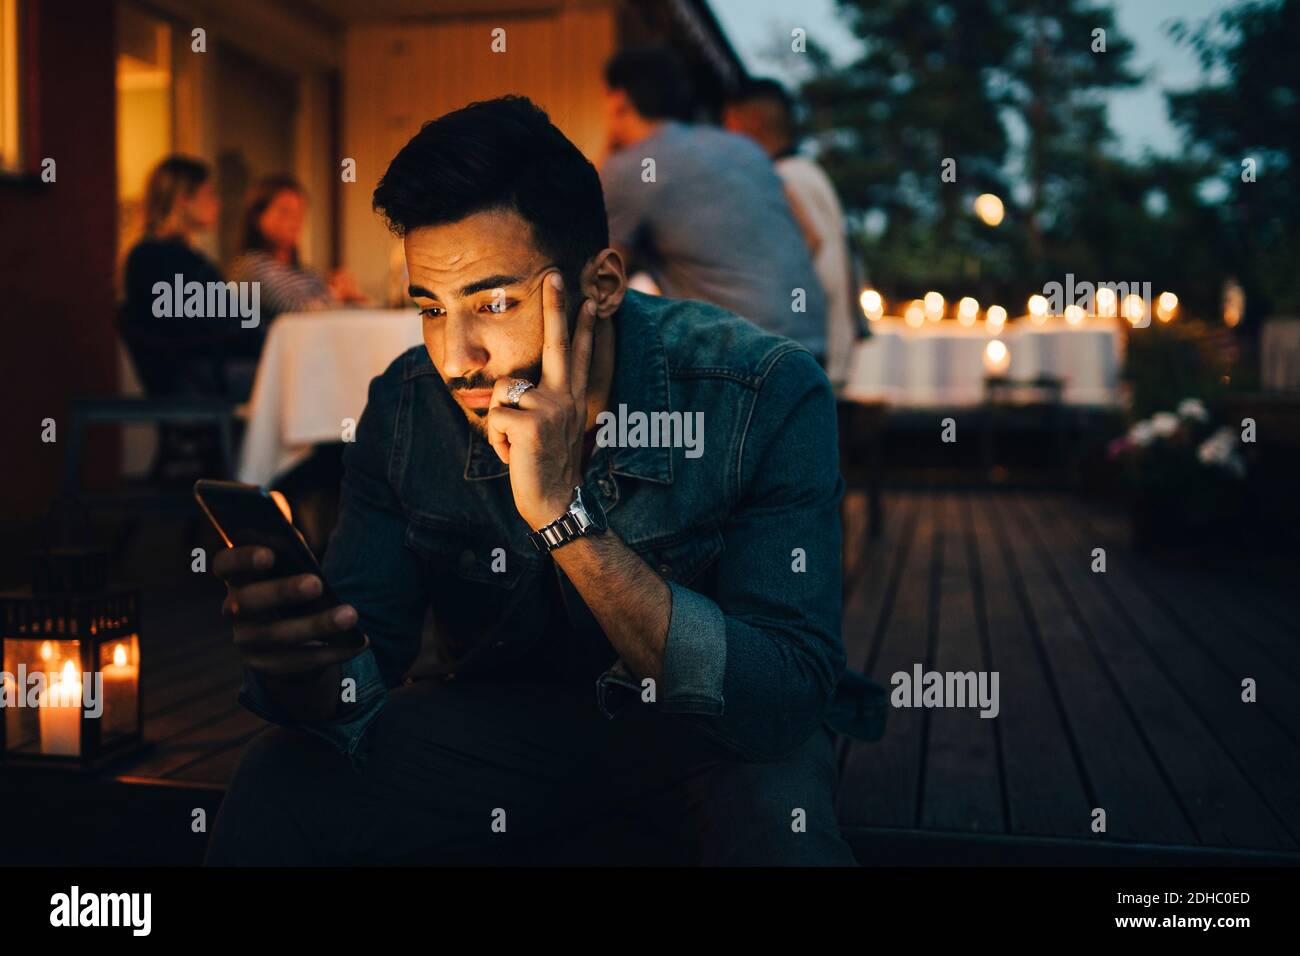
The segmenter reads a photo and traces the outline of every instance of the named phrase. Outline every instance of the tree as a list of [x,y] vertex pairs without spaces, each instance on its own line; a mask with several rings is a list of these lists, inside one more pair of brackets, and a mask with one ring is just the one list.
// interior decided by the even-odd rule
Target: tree
[[1183,130],[1194,156],[1215,168],[1213,179],[1226,190],[1226,200],[1218,206],[1218,224],[1212,235],[1221,256],[1221,270],[1237,275],[1246,289],[1249,322],[1272,310],[1300,311],[1300,178],[1300,56],[1300,0],[1252,0],[1218,14],[1194,29],[1185,23],[1175,24],[1172,35],[1195,48],[1207,80],[1196,90],[1167,95],[1172,120]]
[[[864,48],[861,58],[837,70],[822,62],[802,91],[810,106],[812,126],[823,133],[823,159],[849,208],[885,219],[884,232],[866,245],[873,272],[903,288],[982,289],[981,297],[1017,294],[1069,269],[1080,271],[1077,211],[1096,199],[1089,179],[1102,165],[1111,136],[1100,91],[1137,82],[1128,65],[1133,45],[1117,31],[1110,5],[1082,0],[839,0],[839,7]],[[1008,213],[996,230],[972,218],[970,203],[982,191],[999,195]],[[957,182],[944,182],[940,172],[946,159],[955,160]],[[1104,50],[1098,49],[1096,30],[1104,31]]]
[[840,0],[851,29],[862,42],[862,57],[840,70],[823,61],[801,91],[810,107],[810,125],[823,133],[823,161],[849,209],[884,217],[885,229],[868,253],[874,271],[904,285],[922,273],[928,285],[962,280],[974,243],[962,206],[980,192],[1007,193],[1004,167],[1009,143],[986,72],[1007,55],[1014,38],[995,11],[999,0],[968,0],[962,3]]

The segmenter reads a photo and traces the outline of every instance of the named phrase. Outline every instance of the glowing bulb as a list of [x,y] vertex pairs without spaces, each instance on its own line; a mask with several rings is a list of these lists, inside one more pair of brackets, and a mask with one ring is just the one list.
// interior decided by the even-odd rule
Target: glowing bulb
[[1048,311],[1049,304],[1046,298],[1038,293],[1030,297],[1027,305],[1028,311],[1033,318],[1041,325],[1041,320],[1046,318]]
[[905,321],[908,326],[914,328],[920,328],[924,323],[926,318],[924,309],[921,303],[917,300],[913,300],[906,310],[904,316]]
[[1179,302],[1178,298],[1174,293],[1166,291],[1161,293],[1157,300],[1157,306],[1156,313],[1161,322],[1170,322],[1174,317],[1178,307]]
[[860,295],[860,305],[866,317],[871,321],[879,320],[883,316],[884,310],[884,304],[882,296],[874,289],[865,289]]
[[1006,345],[999,339],[992,339],[985,347],[983,359],[986,370],[993,375],[1001,375],[1008,369],[1010,361],[1010,354]]
[[987,325],[990,331],[996,334],[1001,330],[1007,318],[1007,312],[1001,305],[991,305],[986,312],[986,317]]
[[974,202],[974,210],[977,216],[987,225],[994,227],[998,226],[1003,219],[1005,211],[1003,203],[999,197],[990,193],[978,195]]
[[963,297],[958,304],[958,321],[964,326],[972,326],[975,322],[978,314],[979,306],[978,301],[971,297]]
[[1102,287],[1097,289],[1095,298],[1097,314],[1100,317],[1116,317],[1116,294],[1114,290],[1108,287]]
[[1145,315],[1145,305],[1141,297],[1135,294],[1129,294],[1124,298],[1122,308],[1124,318],[1135,326],[1142,320]]
[[1064,316],[1067,323],[1071,325],[1078,325],[1084,320],[1085,314],[1083,308],[1074,304],[1065,307],[1064,312]]
[[924,310],[926,318],[933,322],[938,321],[942,318],[945,304],[943,296],[939,293],[931,290],[924,295]]

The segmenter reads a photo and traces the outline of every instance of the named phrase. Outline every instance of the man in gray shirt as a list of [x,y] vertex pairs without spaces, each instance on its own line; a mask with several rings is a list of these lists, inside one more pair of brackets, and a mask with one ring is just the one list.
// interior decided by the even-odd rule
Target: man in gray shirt
[[673,52],[665,49],[624,50],[606,64],[607,114],[611,152],[601,172],[612,243],[652,276],[667,297],[708,301],[741,315],[765,330],[796,340],[825,363],[827,300],[779,179],[768,156],[749,139],[713,127],[688,123],[691,97],[684,67]]

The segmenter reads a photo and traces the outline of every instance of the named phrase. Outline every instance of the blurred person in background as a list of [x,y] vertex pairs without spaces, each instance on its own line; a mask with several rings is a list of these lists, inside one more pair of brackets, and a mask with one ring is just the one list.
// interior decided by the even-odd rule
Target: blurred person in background
[[853,280],[843,211],[832,182],[817,163],[798,152],[793,101],[782,85],[773,79],[759,79],[746,84],[727,104],[723,117],[724,128],[751,138],[770,156],[783,183],[789,203],[812,253],[814,266],[829,299],[826,331],[828,376],[834,385],[843,384],[849,374],[854,341],[861,335],[854,304]]
[[667,297],[708,301],[744,317],[765,330],[800,342],[824,364],[826,351],[826,296],[814,270],[809,251],[769,158],[750,140],[714,127],[691,123],[691,91],[686,70],[676,53],[666,48],[623,50],[605,65],[607,124],[610,151],[601,173],[612,243],[634,263],[634,270],[644,268]]
[[299,244],[307,210],[307,197],[304,188],[291,176],[279,174],[263,178],[252,188],[245,207],[242,252],[231,265],[231,276],[237,281],[259,281],[263,327],[281,313],[343,306],[366,302],[353,276],[345,270],[335,270],[327,280],[301,264]]
[[262,338],[256,328],[242,328],[240,316],[187,316],[161,317],[157,314],[155,285],[162,282],[171,291],[179,274],[181,282],[218,283],[224,280],[219,266],[194,246],[199,236],[216,224],[220,207],[209,167],[200,160],[175,154],[160,161],[147,178],[143,206],[143,235],[127,255],[124,266],[124,299],[120,311],[120,327],[142,385],[150,395],[195,395],[241,399],[246,396],[248,382],[232,384],[225,376],[226,363],[256,359]]

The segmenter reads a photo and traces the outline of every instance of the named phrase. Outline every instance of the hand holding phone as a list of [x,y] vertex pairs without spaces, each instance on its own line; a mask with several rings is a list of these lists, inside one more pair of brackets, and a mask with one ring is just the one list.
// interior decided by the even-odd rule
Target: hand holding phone
[[214,557],[211,570],[228,586],[222,613],[232,622],[236,649],[247,666],[272,677],[302,680],[321,677],[321,671],[357,655],[369,644],[357,626],[357,610],[335,598],[306,542],[263,488],[229,482],[199,481],[195,487],[195,497],[229,547]]

